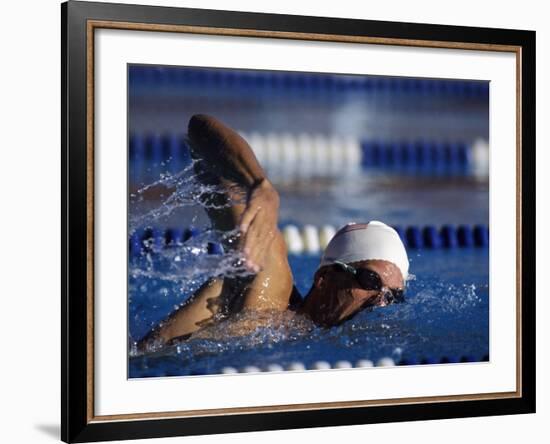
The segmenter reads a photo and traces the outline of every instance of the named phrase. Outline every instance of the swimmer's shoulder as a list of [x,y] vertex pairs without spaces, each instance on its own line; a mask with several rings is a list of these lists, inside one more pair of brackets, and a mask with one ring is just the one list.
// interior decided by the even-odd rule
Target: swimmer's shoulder
[[303,298],[301,294],[297,288],[295,284],[293,284],[293,286],[291,294],[289,300],[288,309],[295,311],[302,307],[303,303]]

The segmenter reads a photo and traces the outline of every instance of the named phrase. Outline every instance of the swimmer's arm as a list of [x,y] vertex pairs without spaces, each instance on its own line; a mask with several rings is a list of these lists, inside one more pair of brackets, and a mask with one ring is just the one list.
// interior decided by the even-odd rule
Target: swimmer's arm
[[222,179],[225,179],[246,189],[250,189],[268,178],[247,142],[236,132],[211,116],[196,114],[189,120],[188,133],[191,144],[191,150],[193,154],[203,160],[205,167]]
[[139,341],[137,346],[139,351],[145,351],[151,345],[158,343],[164,344],[176,338],[180,338],[184,339],[210,323],[215,314],[219,313],[221,309],[221,295],[223,284],[223,280],[219,279],[215,279],[207,282],[193,294],[189,300],[170,314],[168,317],[156,326]]
[[[211,116],[195,115],[190,119],[188,131],[193,157],[200,159],[198,171],[204,170],[215,178],[230,192],[235,186],[246,193],[246,204],[233,204],[230,212],[210,211],[209,215],[217,227],[226,227],[232,224],[231,229],[237,226],[243,235],[239,246],[245,257],[247,267],[255,273],[255,278],[245,287],[243,296],[238,299],[242,305],[233,307],[235,312],[241,309],[257,310],[286,310],[292,289],[292,275],[288,262],[286,246],[282,235],[278,228],[279,195],[268,179],[247,142],[233,130]],[[228,218],[230,223],[224,223]]]
[[204,166],[208,171],[215,174],[230,189],[232,185],[237,185],[247,193],[246,205],[240,216],[240,220],[236,221],[244,238],[241,247],[247,259],[247,265],[256,273],[266,266],[267,254],[279,233],[277,226],[279,206],[279,195],[268,179],[249,145],[238,133],[212,117],[201,115],[195,115],[190,120],[188,130],[193,156],[201,159]]

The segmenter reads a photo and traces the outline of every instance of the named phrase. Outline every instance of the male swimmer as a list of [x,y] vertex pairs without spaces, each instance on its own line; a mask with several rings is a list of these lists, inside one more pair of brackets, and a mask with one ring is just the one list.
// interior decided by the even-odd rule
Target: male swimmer
[[[285,242],[278,226],[279,197],[246,141],[234,131],[213,117],[196,114],[189,120],[188,133],[193,157],[201,160],[195,164],[198,179],[204,183],[224,186],[227,195],[216,194],[208,198],[226,205],[206,206],[213,228],[226,231],[238,228],[241,234],[239,246],[224,244],[224,248],[240,248],[246,266],[252,273],[247,277],[221,277],[209,280],[182,306],[173,312],[139,342],[138,348],[142,349],[190,337],[195,332],[243,310],[262,312],[269,311],[281,312],[291,310],[308,318],[319,326],[328,327],[339,325],[367,307],[382,306],[402,301],[409,264],[405,248],[396,231],[381,222],[374,221],[363,224],[349,224],[339,230],[327,246],[313,280],[313,285],[303,300],[294,285]],[[237,199],[238,193],[247,195],[245,201]]]

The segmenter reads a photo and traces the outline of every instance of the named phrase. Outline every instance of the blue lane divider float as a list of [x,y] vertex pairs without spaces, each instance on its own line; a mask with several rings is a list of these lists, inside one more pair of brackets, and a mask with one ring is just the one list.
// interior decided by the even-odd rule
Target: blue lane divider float
[[176,173],[190,164],[191,156],[184,134],[165,133],[167,134],[152,133],[143,135],[131,134],[130,133],[128,155],[130,167],[130,179],[132,183],[138,183],[158,176],[158,171]]
[[269,372],[298,371],[361,368],[384,367],[388,367],[412,365],[429,365],[455,363],[484,362],[489,361],[489,356],[485,355],[480,358],[468,355],[462,356],[445,356],[437,358],[429,357],[424,357],[420,359],[401,359],[397,361],[390,357],[383,357],[375,361],[368,359],[360,359],[354,362],[343,360],[332,362],[322,360],[316,361],[309,365],[299,361],[295,361],[285,365],[274,363],[263,365],[225,366],[220,369],[220,373],[227,374]]
[[141,66],[131,66],[129,72],[129,83],[137,92],[162,89],[169,93],[178,88],[212,88],[253,93],[259,91],[307,93],[313,91],[324,93],[386,93],[402,95],[437,96],[487,100],[489,93],[489,83],[481,81],[445,80],[397,77],[357,76],[340,76],[328,74],[295,73],[270,71],[247,71],[192,68]]
[[[169,228],[165,230],[161,230],[154,228],[141,228],[134,231],[129,238],[129,253],[131,258],[139,257],[143,253],[147,253],[157,251],[161,249],[184,245],[187,240],[200,234],[202,232],[197,228],[191,227],[186,229],[173,228]],[[208,254],[221,254],[223,250],[221,245],[209,242],[206,246]]]
[[184,134],[164,133],[137,134],[132,133],[129,138],[129,157],[130,161],[140,161],[161,162],[171,158],[180,160],[185,163],[189,162],[191,158]]
[[371,167],[410,172],[427,172],[443,174],[467,174],[473,165],[472,146],[462,142],[450,143],[438,143],[430,141],[402,142],[364,141],[361,143],[362,155],[362,166],[367,168]]
[[[420,226],[393,226],[408,249],[443,249],[466,248],[487,248],[489,244],[489,228],[485,225],[445,225],[439,228],[432,225]],[[191,238],[200,234],[201,230],[194,227],[184,229],[171,228],[164,230],[160,230],[155,228],[139,229],[133,232],[129,239],[129,252],[131,258],[135,258],[145,252],[152,252],[159,249],[182,245]],[[337,231],[335,226],[327,225],[319,227],[311,225],[298,226],[289,224],[281,228],[289,254],[320,254]],[[223,248],[220,243],[206,242],[205,251],[209,254],[223,254]]]
[[[362,169],[378,169],[408,174],[459,175],[487,176],[489,169],[489,147],[487,142],[480,139],[473,142],[401,141],[397,142],[372,140],[363,140],[347,137],[304,134],[265,134],[240,132],[242,136],[248,141],[259,161],[270,174],[275,176],[314,175],[337,175]],[[191,156],[183,134],[149,134],[145,135],[131,134],[129,142],[129,157],[132,175],[131,180],[139,180],[145,170],[152,167],[175,172],[189,164]]]
[[[487,225],[471,225],[445,225],[439,228],[432,225],[420,226],[413,225],[405,227],[399,226],[393,226],[403,241],[407,248],[416,249],[485,248],[489,246],[489,229]],[[289,253],[294,254],[310,253],[315,254],[323,251],[330,240],[336,232],[336,228],[327,224],[319,228],[312,225],[305,225],[301,227],[293,225],[286,225],[282,229]]]
[[431,225],[425,226],[409,226],[405,228],[398,226],[394,226],[407,248],[418,249],[424,248],[429,249],[448,248],[446,249],[457,248],[489,247],[489,228],[485,225],[461,225],[457,226],[451,225],[445,225],[439,228]]

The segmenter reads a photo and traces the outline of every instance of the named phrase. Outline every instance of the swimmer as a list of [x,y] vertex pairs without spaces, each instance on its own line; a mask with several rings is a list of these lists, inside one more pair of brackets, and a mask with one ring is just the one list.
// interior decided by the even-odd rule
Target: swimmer
[[[188,133],[192,156],[200,161],[195,164],[197,178],[205,184],[223,186],[228,195],[215,194],[208,198],[222,205],[210,205],[206,208],[213,228],[224,231],[238,229],[241,235],[239,245],[226,244],[223,248],[239,248],[244,258],[244,264],[251,273],[249,277],[222,277],[211,279],[195,292],[190,299],[149,332],[138,344],[138,349],[148,349],[151,344],[158,345],[185,339],[202,329],[243,310],[262,312],[272,311],[279,312],[290,310],[309,319],[317,325],[327,328],[338,325],[350,319],[363,309],[403,301],[409,263],[405,248],[396,231],[381,222],[374,221],[362,224],[349,224],[340,229],[326,247],[319,267],[315,273],[312,286],[305,298],[301,297],[294,285],[285,242],[278,225],[279,196],[246,141],[230,128],[211,116],[195,115],[189,120]],[[244,193],[246,199],[238,199]]]

